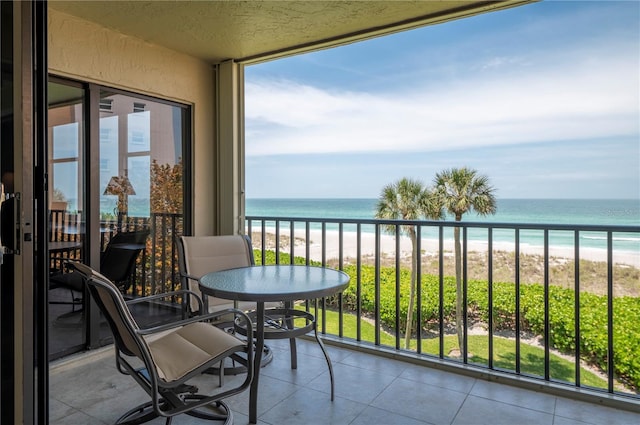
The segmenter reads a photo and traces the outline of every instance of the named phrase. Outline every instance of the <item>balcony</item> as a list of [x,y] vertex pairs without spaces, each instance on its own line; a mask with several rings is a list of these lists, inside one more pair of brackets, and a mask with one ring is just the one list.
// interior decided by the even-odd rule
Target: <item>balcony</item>
[[[299,306],[315,313],[336,369],[337,400],[332,404],[328,398],[328,375],[317,345],[301,340],[299,370],[289,370],[287,347],[275,342],[275,360],[263,369],[258,417],[260,423],[541,423],[640,423],[640,399],[637,387],[625,373],[620,334],[638,334],[625,328],[618,309],[626,302],[637,303],[638,293],[621,294],[620,282],[631,262],[637,269],[638,253],[628,253],[616,241],[640,237],[639,226],[589,226],[482,223],[418,222],[262,217],[246,217],[246,233],[251,234],[258,264],[298,262],[339,268],[351,274],[351,293],[337,298],[306,302]],[[55,362],[51,366],[52,423],[72,423],[85,415],[108,423],[144,396],[130,379],[115,370],[112,350],[107,348]],[[403,348],[404,312],[401,302],[400,286],[410,253],[399,231],[404,224],[417,228],[420,255],[415,318],[422,331],[413,335],[411,348]],[[463,295],[466,302],[461,352],[450,351],[453,315],[446,307],[451,283],[453,255],[450,240],[454,226],[461,227],[463,254]],[[162,254],[161,273],[138,273],[138,288],[172,288],[177,285],[173,247],[164,244],[152,257]],[[582,234],[596,235],[604,241],[606,279],[599,291],[585,284],[590,269],[589,250],[580,244]],[[497,267],[505,246],[496,236],[505,232],[512,235],[513,281],[500,282]],[[538,233],[542,240],[537,265],[523,264],[530,260],[521,249],[523,234]],[[601,330],[604,354],[598,363],[585,344],[594,320]],[[471,232],[486,234],[480,270],[470,266],[475,257]],[[537,288],[536,297],[540,333],[535,334],[525,288]],[[248,393],[231,400],[237,423],[246,423]],[[575,242],[563,258],[557,257],[550,242],[560,235]],[[573,279],[563,286],[554,272],[556,266],[568,261]],[[566,331],[574,350],[558,349],[558,329]],[[556,306],[567,297],[571,306],[569,318],[560,318]],[[594,315],[587,301],[596,295],[604,309]],[[513,311],[503,309],[504,285],[512,292],[507,304],[513,304]],[[383,225],[396,226],[396,233],[384,234]],[[174,235],[181,231],[163,227],[161,232]],[[477,291],[488,307],[483,312]],[[537,352],[530,351],[531,342],[535,340]],[[391,281],[393,288],[387,292],[383,287]],[[504,340],[511,352],[504,354]],[[485,285],[478,291],[479,278]],[[135,400],[127,391],[136,391]],[[557,328],[564,319],[568,325]]]
[[[499,375],[516,381],[525,378],[567,391],[593,392],[597,400],[602,392],[638,405],[638,387],[625,377],[625,358],[637,351],[635,336],[628,346],[624,335],[635,335],[635,325],[625,325],[628,309],[636,311],[639,293],[637,270],[640,264],[637,242],[640,230],[637,226],[587,226],[565,225],[363,220],[262,217],[246,217],[246,229],[259,249],[258,262],[300,262],[342,269],[351,275],[351,286],[339,297],[305,305],[314,309],[324,333],[348,344],[353,342],[391,352],[394,357],[417,358],[426,363],[440,362],[452,367]],[[402,226],[415,227],[420,260],[417,267],[416,308],[413,316],[421,331],[412,336],[411,347],[406,350],[402,335],[406,325],[407,296],[412,247],[401,234]],[[455,307],[450,299],[455,298],[455,276],[452,241],[454,227],[460,228],[462,250],[461,287],[464,310],[460,352],[451,349],[451,335],[455,333]],[[554,245],[561,239],[571,246],[560,249]],[[597,247],[587,246],[587,240],[602,240]],[[527,246],[536,237],[540,247]],[[387,235],[382,230],[390,227],[395,230]],[[529,350],[532,344],[537,346],[535,354]],[[595,339],[602,346],[593,350]]]
[[[332,403],[329,398],[329,379],[324,359],[315,341],[298,340],[298,370],[292,371],[289,367],[288,341],[276,341],[272,346],[275,359],[261,370],[258,412],[258,424],[383,424],[387,425],[450,424],[634,424],[640,422],[640,414],[573,399],[505,385],[484,377],[472,377],[363,352],[356,349],[328,346],[336,374],[336,399]],[[106,347],[88,354],[59,361],[51,365],[50,382],[50,424],[112,424],[126,410],[145,400],[146,395],[132,379],[117,372],[112,349]],[[248,423],[248,391],[230,399],[228,404],[232,408],[236,424]],[[175,425],[207,423],[184,415],[173,420]],[[217,377],[208,376],[209,381],[217,384]],[[153,424],[165,423],[157,420]]]

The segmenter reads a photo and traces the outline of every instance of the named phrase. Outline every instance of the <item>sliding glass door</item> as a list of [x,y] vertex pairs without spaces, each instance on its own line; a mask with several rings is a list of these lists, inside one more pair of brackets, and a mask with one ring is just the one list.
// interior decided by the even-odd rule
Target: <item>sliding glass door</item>
[[[135,249],[135,261],[117,283],[126,297],[134,297],[172,290],[179,285],[174,240],[184,229],[185,181],[185,154],[188,150],[189,107],[117,90],[51,77],[49,84],[49,154],[48,163],[50,284],[49,289],[49,359],[87,348],[100,346],[110,342],[110,333],[92,305],[82,282],[78,282],[65,264],[70,260],[82,261],[98,268],[102,267],[101,257],[112,241],[144,235],[138,242],[119,246],[119,252]],[[138,321],[157,321],[158,317],[168,313],[142,309]],[[110,278],[115,279],[115,269],[100,270]]]

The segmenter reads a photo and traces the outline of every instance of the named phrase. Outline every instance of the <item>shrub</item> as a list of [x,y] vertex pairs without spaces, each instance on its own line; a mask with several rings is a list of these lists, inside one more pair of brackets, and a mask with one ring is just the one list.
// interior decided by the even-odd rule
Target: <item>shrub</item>
[[[613,311],[614,374],[635,388],[640,388],[640,334],[637,330],[640,316],[640,298],[626,296],[613,298]],[[579,344],[581,357],[607,371],[608,345],[607,297],[585,292],[580,292],[580,337]],[[575,294],[573,290],[551,285],[548,289],[549,305],[549,339],[551,347],[566,353],[574,353],[577,345],[575,329]],[[400,328],[404,329],[408,304],[410,270],[402,268],[400,272],[400,310],[396,313],[396,272],[394,267],[381,267],[379,291],[380,301],[380,317],[382,325],[393,330],[397,318]],[[520,310],[521,330],[543,336],[545,319],[545,295],[544,286],[540,284],[521,284],[520,289]],[[516,318],[515,287],[514,283],[494,282],[492,286],[492,309],[494,330],[514,330]],[[438,275],[423,275],[420,287],[421,299],[421,329],[438,320],[440,287]],[[489,322],[488,281],[470,280],[467,284],[467,306],[469,319]],[[374,266],[362,265],[361,270],[360,297],[361,307],[364,314],[374,314],[376,297],[375,270]],[[445,321],[455,321],[455,277],[443,277],[443,313]],[[357,302],[357,270],[355,265],[346,265],[343,270],[351,276],[351,284],[342,294],[343,308],[356,312]],[[265,254],[265,264],[275,264],[275,254],[269,250]],[[290,257],[286,254],[280,254],[280,264],[290,264]],[[327,299],[327,306],[337,306],[338,295]],[[295,264],[306,264],[305,258],[295,257]],[[256,264],[261,264],[260,252],[256,250]],[[312,261],[311,265],[321,265]],[[414,320],[418,319],[415,311]]]

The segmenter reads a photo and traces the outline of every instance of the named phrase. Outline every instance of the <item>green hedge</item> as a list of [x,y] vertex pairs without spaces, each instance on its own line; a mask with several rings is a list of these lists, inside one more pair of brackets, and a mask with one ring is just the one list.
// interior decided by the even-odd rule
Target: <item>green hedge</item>
[[[640,387],[640,298],[626,297],[615,297],[613,303],[614,373],[636,389]],[[607,297],[581,292],[580,297],[580,349],[582,357],[607,371],[608,346],[607,315]],[[575,328],[575,304],[574,291],[556,286],[549,286],[549,306],[550,346],[562,352],[573,353],[576,347]],[[520,289],[520,311],[521,329],[541,336],[544,332],[544,287],[540,284],[521,284]],[[493,295],[493,330],[515,329],[515,284],[499,282],[492,285]],[[396,271],[394,267],[382,267],[380,273],[380,317],[383,324],[391,329],[395,327]],[[423,275],[421,289],[421,313],[423,329],[430,323],[437,323],[439,315],[439,277],[432,275]],[[488,281],[472,280],[467,284],[468,314],[470,319],[488,322]],[[375,309],[375,268],[371,266],[361,266],[361,307],[364,313],[373,313]],[[445,277],[443,285],[444,293],[444,316],[447,321],[455,322],[455,277]],[[400,269],[400,328],[404,330],[408,302],[410,270]],[[356,265],[346,265],[344,271],[351,276],[351,285],[343,292],[343,307],[354,312],[357,304],[356,284]],[[265,264],[275,264],[275,255],[271,252],[266,252]],[[289,263],[289,255],[281,254],[280,263]],[[304,258],[295,258],[295,264],[305,264]],[[256,263],[261,264],[260,252],[256,250]],[[336,301],[328,300],[330,305]],[[418,317],[415,311],[414,320]]]

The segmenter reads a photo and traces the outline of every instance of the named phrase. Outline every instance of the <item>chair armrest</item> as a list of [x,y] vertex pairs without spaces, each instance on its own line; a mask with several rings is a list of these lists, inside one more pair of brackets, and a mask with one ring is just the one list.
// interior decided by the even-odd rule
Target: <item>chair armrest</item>
[[196,316],[186,319],[177,321],[162,325],[149,328],[135,330],[137,334],[145,336],[188,325],[189,324],[199,322],[204,322],[214,320],[219,317],[228,314],[233,314],[241,317],[247,327],[251,331],[246,334],[248,340],[252,340],[252,324],[251,320],[247,314],[240,310],[232,308],[229,308],[212,313]]
[[199,282],[200,278],[197,277],[180,271],[179,273],[181,277],[185,277],[183,278],[194,280]]
[[165,298],[170,296],[185,295],[193,296],[197,300],[199,307],[200,311],[203,311],[203,302],[199,294],[189,290],[185,289],[178,290],[164,293],[161,293],[132,299],[126,301],[126,305],[130,305],[155,299]]
[[[196,276],[185,273],[182,271],[180,271],[179,274],[181,278],[185,278],[186,279],[196,281],[199,285],[200,283],[200,278]],[[203,313],[208,311],[208,297],[204,297],[204,300],[201,296],[202,303],[198,304],[200,309],[199,311]],[[233,305],[237,307],[237,304],[233,303],[235,304]]]

